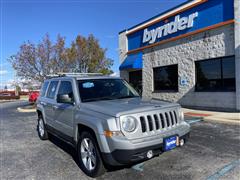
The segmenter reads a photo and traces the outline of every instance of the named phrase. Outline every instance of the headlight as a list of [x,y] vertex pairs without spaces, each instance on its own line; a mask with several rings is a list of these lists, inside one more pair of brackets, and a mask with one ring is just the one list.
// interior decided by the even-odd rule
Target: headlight
[[121,122],[122,122],[122,127],[124,131],[131,132],[135,130],[137,126],[137,121],[134,117],[130,116],[127,116],[123,118]]

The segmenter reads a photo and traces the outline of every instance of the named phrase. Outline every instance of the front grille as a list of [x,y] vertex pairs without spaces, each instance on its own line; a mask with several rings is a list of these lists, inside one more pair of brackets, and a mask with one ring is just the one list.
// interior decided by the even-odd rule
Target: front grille
[[144,116],[140,116],[140,120],[141,128],[143,133],[145,132],[149,132],[158,130],[177,125],[179,121],[178,120],[176,111],[170,111],[162,113],[157,113],[149,115]]

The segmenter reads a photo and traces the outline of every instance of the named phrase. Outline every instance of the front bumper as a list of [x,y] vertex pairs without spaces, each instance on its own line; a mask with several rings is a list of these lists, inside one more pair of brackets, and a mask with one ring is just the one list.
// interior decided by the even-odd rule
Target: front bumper
[[[122,149],[117,149],[110,153],[102,153],[102,157],[105,163],[115,166],[125,165],[129,165],[133,164],[137,162],[143,161],[148,159],[147,156],[147,152],[152,149],[154,157],[155,156],[158,155],[164,152],[163,147],[163,143],[161,143],[159,144],[142,148],[128,150]],[[189,138],[190,134],[188,131],[188,133],[182,136],[179,136],[179,139],[184,139],[185,141],[186,142]]]

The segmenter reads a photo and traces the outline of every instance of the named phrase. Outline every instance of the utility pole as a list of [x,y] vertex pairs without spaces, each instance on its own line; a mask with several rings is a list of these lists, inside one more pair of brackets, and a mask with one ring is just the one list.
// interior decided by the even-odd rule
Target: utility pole
[[18,96],[19,95],[18,88],[17,89],[18,84],[16,76],[16,72],[14,70],[14,80],[15,92],[15,96]]

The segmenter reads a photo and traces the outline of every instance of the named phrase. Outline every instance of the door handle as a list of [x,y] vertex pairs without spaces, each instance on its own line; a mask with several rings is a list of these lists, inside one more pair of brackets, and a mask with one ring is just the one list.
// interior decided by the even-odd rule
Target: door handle
[[41,105],[45,106],[48,105],[44,102],[40,102]]
[[55,105],[53,107],[54,111],[55,110],[59,109],[59,107]]

